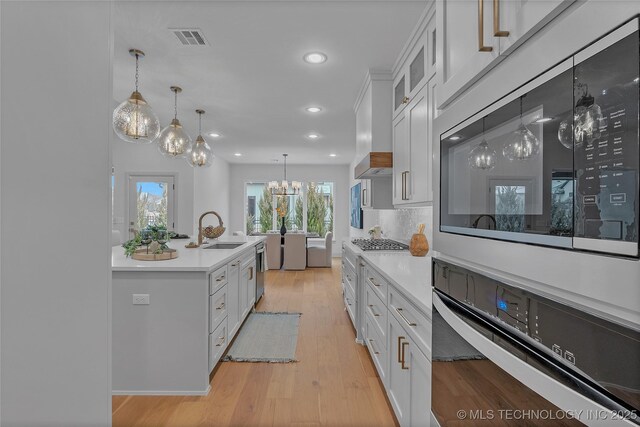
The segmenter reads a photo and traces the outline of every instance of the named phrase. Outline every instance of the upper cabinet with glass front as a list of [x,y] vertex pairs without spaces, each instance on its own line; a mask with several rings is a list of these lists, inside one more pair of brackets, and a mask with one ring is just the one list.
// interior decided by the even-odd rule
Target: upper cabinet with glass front
[[394,69],[393,100],[394,119],[400,113],[420,91],[431,77],[435,74],[436,68],[436,42],[437,41],[435,15],[431,7],[427,13],[431,16],[424,20],[425,24],[417,28],[399,59]]
[[568,7],[574,0],[531,0],[525,1],[489,0],[441,0],[436,2],[437,33],[441,35],[437,40],[437,65],[439,80],[437,97],[439,110],[444,108],[524,42]]

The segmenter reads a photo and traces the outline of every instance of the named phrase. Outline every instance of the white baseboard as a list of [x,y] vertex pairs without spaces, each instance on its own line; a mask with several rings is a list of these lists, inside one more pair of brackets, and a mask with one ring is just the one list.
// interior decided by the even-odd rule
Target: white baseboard
[[177,391],[169,391],[161,390],[163,391],[145,390],[141,391],[137,390],[113,390],[111,395],[144,395],[167,396],[205,396],[209,394],[211,388],[209,384],[206,390],[194,391],[187,391],[183,390]]

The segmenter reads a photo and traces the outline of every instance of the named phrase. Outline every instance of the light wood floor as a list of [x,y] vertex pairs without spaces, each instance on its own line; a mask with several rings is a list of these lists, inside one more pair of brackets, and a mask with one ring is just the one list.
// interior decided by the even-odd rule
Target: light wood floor
[[204,426],[329,426],[385,427],[397,425],[366,348],[355,343],[355,332],[343,307],[340,280],[340,263],[335,259],[333,269],[309,269],[300,272],[286,271],[269,271],[266,276],[265,295],[257,307],[258,311],[302,312],[296,355],[299,363],[279,364],[222,362],[211,382],[211,391],[208,396],[198,397],[113,396],[113,427],[148,426],[177,426],[181,427]]

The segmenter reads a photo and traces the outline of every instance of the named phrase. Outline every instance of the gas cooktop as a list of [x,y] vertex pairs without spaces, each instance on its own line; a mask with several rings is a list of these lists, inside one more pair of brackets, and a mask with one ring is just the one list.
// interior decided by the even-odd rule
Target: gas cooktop
[[357,246],[361,249],[365,251],[396,251],[409,250],[407,245],[393,240],[387,239],[353,239],[352,243]]

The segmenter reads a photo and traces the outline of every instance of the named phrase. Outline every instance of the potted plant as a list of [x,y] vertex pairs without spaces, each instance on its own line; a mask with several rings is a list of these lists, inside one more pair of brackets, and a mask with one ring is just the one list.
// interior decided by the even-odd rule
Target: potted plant
[[161,254],[168,249],[167,243],[170,239],[166,226],[161,226],[151,225],[137,232],[134,238],[124,243],[122,246],[125,250],[125,255],[130,258],[140,246],[146,245],[147,253],[157,254]]

